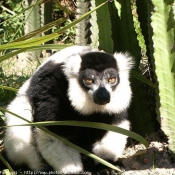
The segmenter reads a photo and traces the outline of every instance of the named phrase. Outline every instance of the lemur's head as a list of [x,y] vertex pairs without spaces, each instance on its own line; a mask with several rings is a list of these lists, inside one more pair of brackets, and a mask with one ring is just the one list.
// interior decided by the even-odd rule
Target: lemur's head
[[131,98],[131,91],[129,79],[129,74],[132,67],[132,58],[128,54],[116,53],[113,55],[107,53],[101,52],[89,52],[81,54],[77,54],[69,58],[65,61],[64,70],[68,80],[69,84],[68,95],[71,102],[75,109],[84,114],[89,114],[95,112],[101,112],[118,113],[127,108],[130,102]]

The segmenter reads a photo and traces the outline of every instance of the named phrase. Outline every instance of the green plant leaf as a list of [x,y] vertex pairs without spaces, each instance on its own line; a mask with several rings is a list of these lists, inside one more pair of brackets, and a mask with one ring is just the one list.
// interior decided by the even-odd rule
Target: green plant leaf
[[66,21],[67,18],[59,18],[59,19],[43,26],[44,27],[41,27],[36,30],[29,33],[13,41],[14,42],[26,40],[31,38],[36,35],[43,33],[41,32],[46,32],[47,31],[53,27],[62,23]]
[[45,42],[53,39],[61,35],[58,33],[54,33],[49,35],[38,37],[35,38],[22,41],[19,41],[3,45],[1,45],[0,50],[10,49],[25,48],[34,46],[39,45]]
[[141,136],[135,133],[119,127],[107,124],[101,123],[92,122],[88,122],[84,121],[85,122],[79,121],[57,121],[39,122],[34,122],[36,123],[31,122],[20,116],[3,108],[0,107],[0,110],[7,112],[27,122],[26,124],[19,125],[15,125],[7,126],[5,127],[24,126],[34,126],[38,127],[40,126],[57,125],[65,125],[76,126],[87,127],[101,129],[115,132],[123,134],[128,136],[137,140],[143,144],[146,146],[144,147],[148,147],[148,144],[146,140]]
[[20,53],[29,51],[40,50],[44,50],[55,49],[60,50],[73,45],[69,44],[43,44],[45,45],[41,45],[29,47],[22,49],[20,49],[16,51],[11,52],[0,57],[0,63],[3,61],[8,59]]
[[136,79],[139,80],[139,81],[144,83],[153,88],[156,88],[156,85],[152,83],[152,82],[141,75],[137,72],[133,70],[131,73],[131,76]]
[[[6,166],[9,170],[9,171],[13,173],[14,171],[12,168],[2,155],[1,153],[0,155],[0,159]],[[5,172],[8,174],[8,171]],[[5,170],[4,169],[4,171],[5,171]]]
[[[109,6],[111,18],[112,32],[113,30],[112,36],[114,43],[114,51],[123,52],[129,52],[135,59],[135,66],[137,69],[140,62],[141,56],[141,50],[138,43],[137,36],[137,35],[135,31],[132,13],[131,6],[131,2],[127,0],[113,0],[116,2],[114,3],[110,3],[108,4]],[[106,21],[103,23],[106,24]]]
[[27,51],[27,48],[23,48],[25,49],[20,49],[16,51],[11,52],[7,54],[5,54],[5,55],[0,57],[0,63],[5,60],[14,56],[20,53]]
[[[1,45],[0,50],[11,49],[19,48],[23,48],[39,45],[43,43],[53,39],[57,37],[66,30],[77,24],[77,23],[81,21],[91,14],[93,12],[101,7],[106,4],[107,1],[106,1],[90,11],[83,15],[79,18],[75,20],[71,23],[64,27],[60,29],[56,32],[52,34],[40,37],[39,37],[32,39],[24,40],[26,41],[14,42],[9,44]],[[1,56],[0,58],[1,60]]]
[[[105,5],[96,11],[96,16],[97,22],[96,20],[98,27],[98,31],[93,30],[91,29],[93,35],[97,35],[98,33],[99,45],[99,49],[102,50],[103,50],[109,53],[113,53],[113,47],[112,32],[111,28],[112,28],[111,24],[111,20],[109,11],[108,4]],[[96,6],[97,6],[102,3],[104,3],[105,0],[95,0]]]
[[45,45],[32,46],[34,47],[27,48],[27,51],[42,50],[51,50],[52,49],[61,50],[67,47],[74,46],[71,44],[43,44]]
[[18,125],[14,125],[8,126],[6,127],[23,126],[42,126],[59,125],[75,126],[86,127],[99,129],[108,130],[106,131],[111,131],[126,135],[132,138],[133,138],[138,141],[145,145],[145,147],[148,147],[148,143],[147,142],[144,138],[137,134],[128,130],[115,126],[107,124],[95,122],[77,121],[51,121],[47,122],[38,122],[26,124]]
[[0,88],[5,89],[16,92],[18,91],[18,89],[6,86],[4,86],[0,85]]
[[159,88],[157,92],[158,99],[160,99],[157,104],[157,106],[159,109],[160,115],[161,127],[162,129],[169,138],[169,148],[174,154],[175,152],[175,119],[174,121],[175,113],[175,88],[174,73],[171,71],[175,60],[175,53],[172,46],[174,45],[175,31],[175,21],[173,18],[174,16],[172,7],[172,3],[174,3],[174,0],[166,0],[162,1],[156,0],[152,0],[154,7],[151,18],[152,21],[151,24],[153,31],[153,43],[154,53],[153,53],[155,64],[155,70],[157,78],[158,84],[158,88]]

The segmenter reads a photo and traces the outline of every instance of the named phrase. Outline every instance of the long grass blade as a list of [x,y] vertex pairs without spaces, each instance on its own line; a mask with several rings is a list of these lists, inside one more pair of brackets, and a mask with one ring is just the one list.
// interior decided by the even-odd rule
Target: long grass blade
[[131,73],[131,76],[140,81],[144,83],[153,88],[156,88],[156,85],[149,80],[142,76],[137,72],[133,70]]
[[107,124],[95,122],[78,121],[51,121],[47,122],[37,122],[28,124],[16,125],[7,126],[7,127],[22,126],[45,126],[56,125],[73,126],[85,127],[99,129],[108,130],[106,131],[111,131],[126,135],[132,138],[133,138],[138,141],[145,145],[145,147],[148,147],[148,142],[141,136],[135,133],[125,129],[115,126]]
[[[107,124],[101,123],[91,122],[69,121],[58,121],[40,122],[34,122],[36,123],[31,122],[20,116],[3,108],[0,107],[0,110],[7,112],[27,122],[28,124],[17,125],[13,125],[13,128],[15,126],[36,126],[36,127],[52,125],[62,125],[73,126],[77,126],[93,128],[106,130],[115,132],[123,134],[135,139],[139,141],[145,145],[147,148],[148,146],[148,142],[141,136],[135,133],[119,127],[114,126]],[[12,126],[5,126],[8,127],[12,127]]]
[[[100,129],[108,130],[124,134],[129,136],[139,141],[145,145],[147,148],[148,146],[148,144],[146,140],[139,135],[130,131],[125,130],[125,129],[114,126],[109,125],[101,123],[85,122],[74,121],[70,121],[54,122],[56,121],[50,122],[43,122],[33,123],[16,114],[5,109],[0,107],[0,110],[11,114],[25,121],[30,124],[25,124],[22,126],[35,126],[53,136],[60,140],[71,147],[88,156],[95,159],[101,163],[105,165],[118,171],[121,171],[113,165],[96,156],[89,152],[72,143],[65,139],[51,132],[42,126],[43,125],[64,125],[79,126],[84,127],[88,127]],[[11,126],[7,126],[5,127],[9,127]],[[20,126],[19,124],[18,126]]]
[[4,61],[20,53],[29,51],[42,50],[50,50],[52,49],[61,50],[67,47],[72,46],[72,44],[58,44],[60,45],[56,44],[44,44],[46,45],[41,45],[29,47],[22,49],[20,49],[16,51],[11,52],[0,57],[0,64],[3,60]]
[[4,164],[10,171],[10,172],[14,172],[14,170],[12,168],[2,155],[1,153],[0,155],[0,159]]
[[19,91],[18,90],[18,89],[11,87],[0,85],[0,88],[8,90],[15,92]]
[[40,27],[40,28],[25,35],[13,41],[14,42],[26,40],[31,38],[36,35],[40,33],[45,32],[53,27],[62,23],[66,21],[65,20],[68,18],[61,18],[57,20],[45,25],[42,27]]
[[26,48],[31,47],[37,45],[39,45],[55,38],[61,35],[57,33],[53,33],[53,34],[48,35],[34,38],[32,39],[21,41],[11,43],[3,45],[1,45],[0,50],[11,49]]
[[7,54],[5,54],[5,55],[0,57],[0,63],[6,60],[7,59],[12,57],[20,53],[27,51],[27,48],[22,48],[24,49],[21,49],[11,52]]
[[74,46],[71,44],[58,44],[60,45],[56,44],[43,44],[45,45],[32,46],[34,47],[27,48],[27,51],[44,50],[53,50],[51,49],[61,50],[67,47]]
[[20,48],[24,48],[33,46],[38,45],[53,39],[57,37],[66,30],[70,28],[87,17],[88,16],[93,12],[107,3],[109,1],[107,1],[103,3],[98,6],[85,14],[81,17],[75,20],[71,23],[64,27],[60,29],[56,32],[52,34],[40,37],[39,37],[32,39],[27,40],[18,42],[14,42],[9,44],[1,45],[0,50],[11,49]]

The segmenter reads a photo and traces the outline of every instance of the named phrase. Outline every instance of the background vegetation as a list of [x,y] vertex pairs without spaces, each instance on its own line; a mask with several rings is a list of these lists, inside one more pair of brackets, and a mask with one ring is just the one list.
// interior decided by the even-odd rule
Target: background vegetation
[[15,95],[15,92],[43,60],[55,51],[74,44],[85,45],[89,45],[101,50],[112,53],[116,51],[121,52],[129,52],[135,59],[135,68],[132,74],[131,78],[133,93],[133,99],[129,113],[132,124],[133,131],[144,137],[161,128],[169,138],[169,149],[173,157],[175,150],[175,130],[174,126],[175,122],[175,81],[174,77],[175,69],[174,43],[175,39],[175,0],[115,0],[111,1],[101,0],[93,0],[89,1],[85,0],[65,0],[41,1],[43,0],[33,1],[9,0],[5,2],[0,2],[0,99],[0,117],[2,125],[4,118],[4,108]]

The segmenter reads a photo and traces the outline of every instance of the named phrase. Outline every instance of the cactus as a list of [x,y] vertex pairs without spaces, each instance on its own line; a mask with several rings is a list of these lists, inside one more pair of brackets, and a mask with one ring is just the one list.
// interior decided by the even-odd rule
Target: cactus
[[156,0],[152,0],[153,7],[151,13],[151,21],[150,26],[152,27],[152,31],[150,35],[152,39],[153,45],[151,45],[153,52],[151,53],[153,58],[155,68],[155,72],[157,79],[158,86],[157,87],[157,108],[159,109],[158,118],[162,129],[169,138],[169,148],[171,153],[175,154],[175,127],[174,129],[175,121],[175,78],[174,80],[175,75],[173,69],[173,65],[175,62],[175,54],[174,50],[175,34],[175,27],[174,29],[175,21],[175,14],[174,10],[175,0],[166,0],[162,1]]
[[[31,32],[41,27],[41,22],[40,7],[38,6],[34,6],[33,8],[25,12],[25,18],[24,33],[26,34]],[[23,63],[25,61],[27,65],[27,59],[31,60],[35,60],[40,56],[41,52],[39,51],[33,51],[31,52],[27,52],[23,54],[21,54],[19,55],[19,59],[23,59]],[[25,0],[24,3],[25,8],[27,8],[33,4],[34,2],[31,0]],[[39,37],[39,34],[38,35]]]

